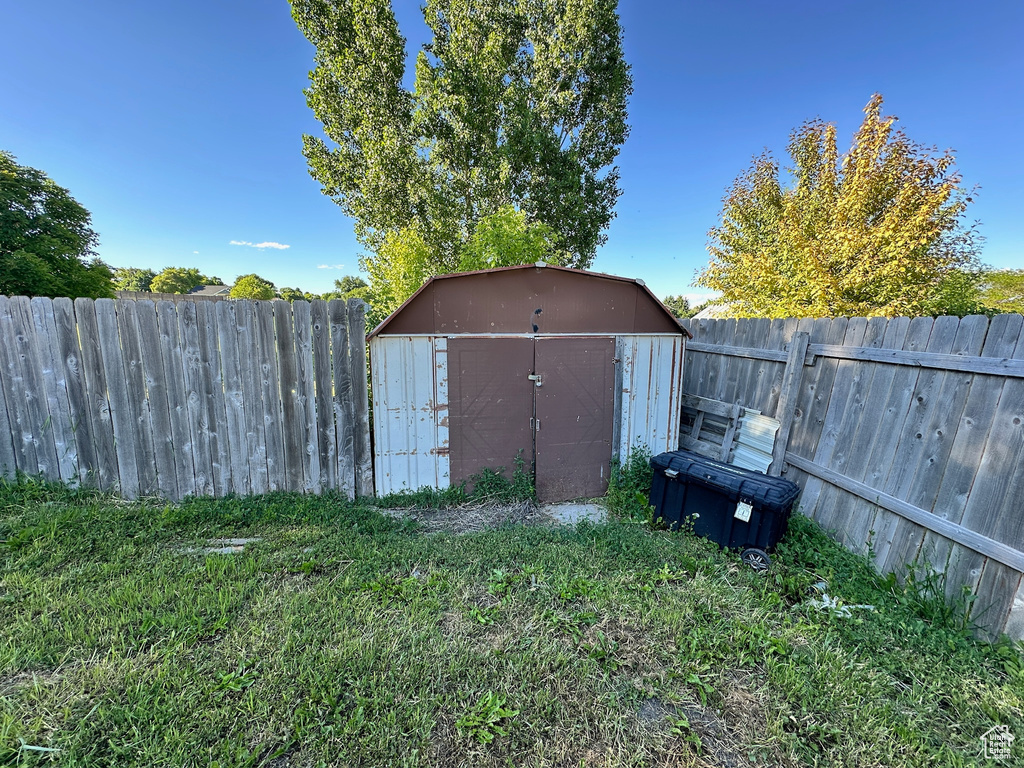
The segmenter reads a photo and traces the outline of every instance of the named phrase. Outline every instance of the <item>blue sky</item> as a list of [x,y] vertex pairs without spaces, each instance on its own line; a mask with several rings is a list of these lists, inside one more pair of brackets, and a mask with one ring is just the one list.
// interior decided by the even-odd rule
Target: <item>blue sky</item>
[[[307,173],[300,136],[320,130],[302,96],[314,52],[292,23],[286,0],[234,2],[179,0],[175,3],[45,0],[0,5],[0,148],[15,153],[20,163],[44,170],[92,212],[102,258],[114,266],[192,266],[228,280],[253,270],[281,286],[324,292],[336,277],[356,272],[359,247],[347,220]],[[631,135],[619,157],[624,195],[593,269],[644,279],[658,295],[699,292],[691,286],[695,270],[706,263],[706,231],[715,224],[724,190],[764,147],[781,154],[790,130],[815,115],[836,123],[846,145],[872,92],[879,91],[913,140],[955,150],[966,185],[981,187],[969,216],[982,222],[984,261],[997,267],[1024,267],[1024,44],[1024,2],[999,2],[809,2],[714,0],[683,2],[621,1],[626,57],[632,67],[635,91],[630,104]],[[413,52],[426,35],[417,0],[395,0],[399,24]]]

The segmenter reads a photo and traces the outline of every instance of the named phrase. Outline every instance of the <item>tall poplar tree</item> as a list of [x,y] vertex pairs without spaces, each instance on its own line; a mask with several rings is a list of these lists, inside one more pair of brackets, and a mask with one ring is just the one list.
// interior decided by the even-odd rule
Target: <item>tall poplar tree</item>
[[304,151],[313,177],[356,223],[356,235],[371,253],[365,265],[370,276],[395,273],[389,253],[416,252],[417,270],[397,270],[413,283],[419,276],[458,270],[464,247],[484,217],[506,215],[510,205],[532,223],[550,227],[566,265],[589,267],[611,221],[620,189],[615,159],[627,135],[626,102],[632,88],[628,67],[623,58],[617,0],[425,0],[422,13],[433,37],[417,55],[413,89],[405,88],[406,50],[390,3],[377,0],[291,0],[293,18],[317,50],[306,99],[324,128],[325,137],[304,136]]

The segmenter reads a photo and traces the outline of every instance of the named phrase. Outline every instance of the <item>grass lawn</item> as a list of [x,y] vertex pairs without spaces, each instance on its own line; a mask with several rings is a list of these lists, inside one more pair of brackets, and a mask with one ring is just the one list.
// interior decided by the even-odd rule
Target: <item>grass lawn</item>
[[[705,541],[625,520],[576,527],[510,526],[470,534],[424,533],[418,522],[393,519],[376,508],[330,496],[271,495],[257,498],[130,503],[25,481],[0,487],[0,692],[0,764],[83,766],[940,766],[983,765],[979,737],[995,724],[1008,724],[1017,737],[1012,765],[1024,764],[1024,674],[1016,648],[975,642],[959,625],[959,612],[929,597],[927,580],[902,589],[875,577],[863,560],[839,549],[805,519],[796,517],[768,575],[758,575]],[[820,580],[845,604],[873,604],[877,610],[824,610],[809,604]],[[204,554],[201,549],[211,537],[260,537],[236,555]]]

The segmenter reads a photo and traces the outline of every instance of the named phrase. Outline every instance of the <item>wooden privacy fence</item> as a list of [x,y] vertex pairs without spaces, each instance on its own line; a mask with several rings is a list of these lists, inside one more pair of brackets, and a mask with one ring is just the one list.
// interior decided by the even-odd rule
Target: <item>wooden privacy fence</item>
[[757,409],[781,421],[771,473],[783,471],[803,487],[800,508],[853,550],[871,553],[880,571],[903,573],[908,564],[926,562],[946,576],[946,591],[956,594],[965,584],[976,596],[971,617],[991,634],[1024,638],[1024,322],[1019,314],[992,317],[860,318],[789,320],[733,319],[684,322],[695,337],[688,345],[683,389],[686,393]]
[[74,484],[115,491],[128,498],[156,495],[175,500],[191,495],[201,496],[337,489],[351,496],[372,494],[366,375],[364,307],[362,301],[264,302],[240,301],[192,302],[0,297],[0,473],[10,478],[17,471]]

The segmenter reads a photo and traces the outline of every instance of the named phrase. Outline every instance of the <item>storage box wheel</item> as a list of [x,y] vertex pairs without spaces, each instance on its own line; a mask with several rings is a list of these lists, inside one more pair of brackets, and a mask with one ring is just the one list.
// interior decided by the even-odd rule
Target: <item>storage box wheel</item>
[[662,519],[670,529],[678,529],[684,522],[692,527],[695,534],[710,539],[722,547],[740,551],[743,562],[758,571],[766,571],[771,565],[769,554],[785,533],[792,508],[800,492],[799,487],[791,481],[736,467],[687,451],[682,450],[660,454],[649,461],[654,471],[649,502],[654,508],[654,517]]
[[757,548],[746,548],[741,554],[741,561],[756,571],[763,572],[768,570],[772,564],[769,556],[764,550]]

